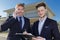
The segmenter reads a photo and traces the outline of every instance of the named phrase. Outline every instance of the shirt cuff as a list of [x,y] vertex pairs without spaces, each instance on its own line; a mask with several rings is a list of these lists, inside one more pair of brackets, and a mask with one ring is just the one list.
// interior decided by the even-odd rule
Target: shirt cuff
[[43,39],[46,40],[46,38]]

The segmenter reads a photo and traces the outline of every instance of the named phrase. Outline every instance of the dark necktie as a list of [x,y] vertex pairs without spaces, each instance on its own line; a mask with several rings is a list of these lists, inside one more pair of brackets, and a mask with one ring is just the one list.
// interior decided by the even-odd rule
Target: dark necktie
[[22,30],[22,21],[21,17],[19,17],[20,19],[20,27]]

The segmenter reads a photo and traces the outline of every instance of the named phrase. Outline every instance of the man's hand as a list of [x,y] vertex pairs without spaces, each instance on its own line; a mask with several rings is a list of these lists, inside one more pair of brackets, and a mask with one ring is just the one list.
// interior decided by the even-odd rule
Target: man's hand
[[27,31],[24,31],[23,34],[28,35],[33,35],[31,33],[27,33]]
[[32,37],[32,40],[47,40],[44,38],[39,36],[37,37]]
[[37,40],[37,38],[33,37],[32,36],[32,40]]
[[24,31],[23,34],[27,35],[28,34],[27,31]]
[[13,13],[13,17],[16,18],[18,16],[20,16],[18,12],[15,10]]
[[16,12],[13,12],[13,17],[16,18],[17,14],[16,16]]
[[40,38],[38,35],[37,40],[45,40],[45,38],[41,37]]

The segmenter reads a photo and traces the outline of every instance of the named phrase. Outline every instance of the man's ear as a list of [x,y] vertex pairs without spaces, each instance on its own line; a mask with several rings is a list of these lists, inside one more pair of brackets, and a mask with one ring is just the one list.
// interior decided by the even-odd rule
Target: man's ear
[[47,13],[47,8],[46,11]]

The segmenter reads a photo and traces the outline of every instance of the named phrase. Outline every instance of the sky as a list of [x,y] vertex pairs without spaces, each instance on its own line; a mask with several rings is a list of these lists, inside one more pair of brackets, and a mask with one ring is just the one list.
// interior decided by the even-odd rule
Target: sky
[[[41,2],[41,0],[0,0],[0,14],[2,17],[6,17],[8,15],[4,12],[2,11],[12,8],[14,8],[16,4],[21,3],[25,3],[25,5],[31,4],[39,2]],[[53,18],[55,20],[60,21],[60,0],[44,0],[48,6],[52,11],[55,15]]]

